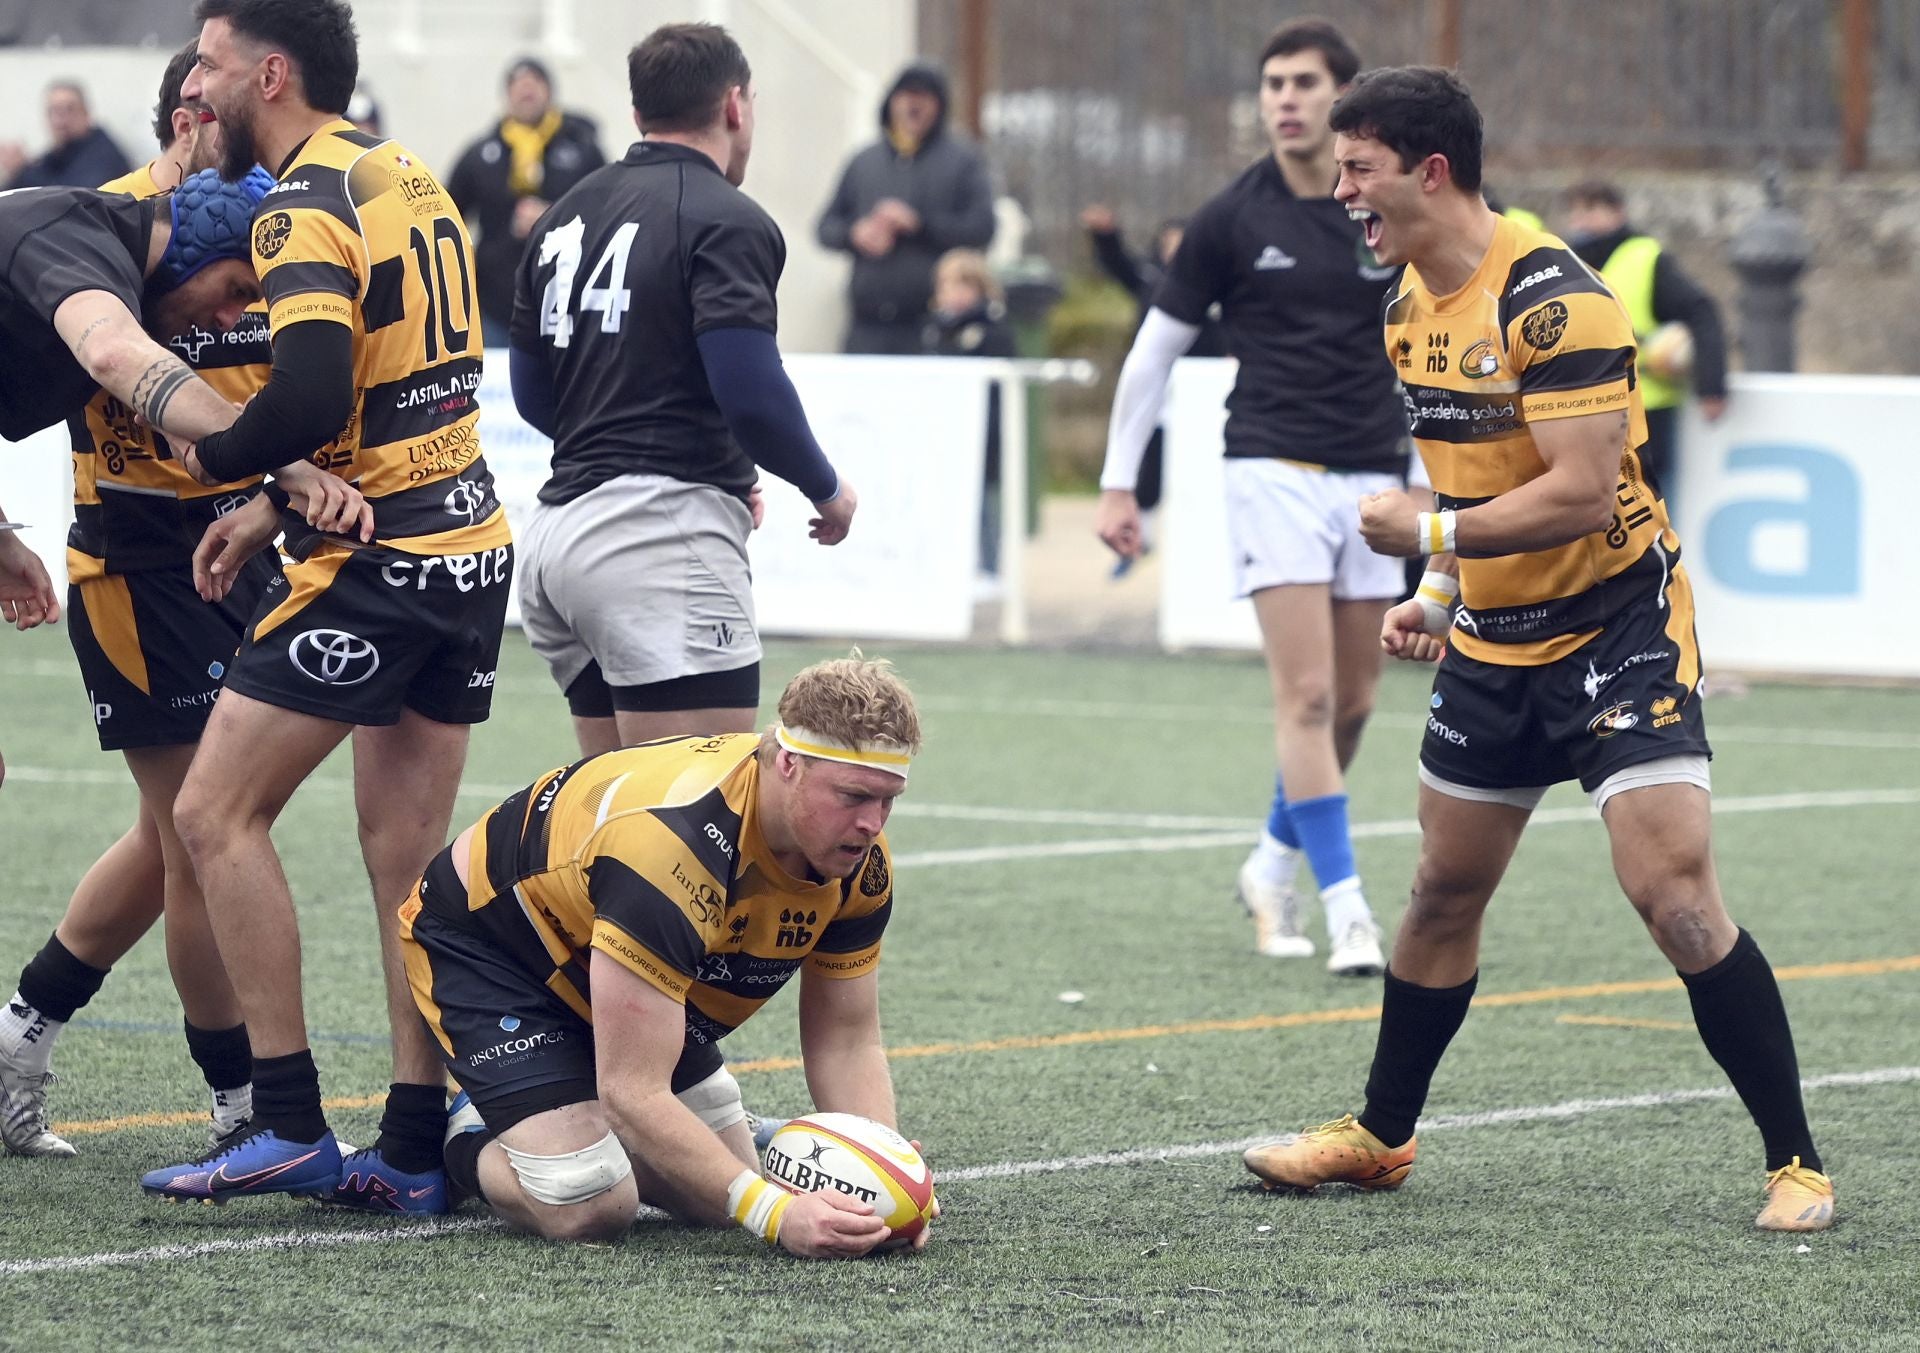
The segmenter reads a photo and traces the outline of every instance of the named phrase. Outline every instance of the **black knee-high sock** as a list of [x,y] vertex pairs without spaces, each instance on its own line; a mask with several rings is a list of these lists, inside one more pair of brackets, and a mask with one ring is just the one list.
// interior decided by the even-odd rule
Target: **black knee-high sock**
[[1751,936],[1742,929],[1730,954],[1711,967],[1696,974],[1680,973],[1689,995],[1696,1026],[1710,1054],[1726,1074],[1762,1134],[1769,1171],[1789,1164],[1796,1155],[1810,1170],[1822,1169],[1804,1112],[1796,1053],[1788,1020],[1773,971]]
[[1375,1053],[1366,1087],[1366,1106],[1358,1121],[1388,1147],[1397,1147],[1412,1138],[1437,1065],[1465,1017],[1477,983],[1477,973],[1463,984],[1448,988],[1427,988],[1404,981],[1388,971],[1384,978],[1383,1010]]
[[308,1144],[319,1140],[328,1131],[321,1106],[318,1074],[310,1048],[296,1053],[253,1060],[252,1071],[255,1128],[274,1131],[283,1140]]
[[444,1167],[450,1184],[457,1195],[465,1197],[483,1197],[479,1176],[478,1158],[485,1145],[495,1139],[490,1130],[460,1132],[446,1143],[444,1149]]
[[233,1090],[248,1085],[252,1073],[252,1056],[245,1023],[226,1029],[211,1030],[199,1028],[189,1021],[184,1024],[185,1036],[191,1057],[201,1071],[209,1088],[216,1091]]
[[78,959],[54,934],[26,966],[21,975],[18,989],[20,996],[46,1019],[66,1023],[98,993],[109,971],[94,967]]
[[443,1084],[425,1085],[393,1083],[390,1087],[375,1147],[387,1163],[401,1171],[418,1174],[442,1167],[442,1140],[446,1124],[446,1094]]

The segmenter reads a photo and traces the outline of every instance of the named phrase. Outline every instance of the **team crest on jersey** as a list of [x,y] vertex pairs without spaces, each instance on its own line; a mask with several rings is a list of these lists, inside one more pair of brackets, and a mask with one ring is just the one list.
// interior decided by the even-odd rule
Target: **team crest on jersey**
[[1459,367],[1460,373],[1471,379],[1481,379],[1492,375],[1498,370],[1499,360],[1493,349],[1491,341],[1483,339],[1470,346],[1460,360]]
[[1640,721],[1633,711],[1633,701],[1623,701],[1611,706],[1594,717],[1587,726],[1596,738],[1605,739],[1636,727]]
[[1544,351],[1553,348],[1562,338],[1568,319],[1567,305],[1559,301],[1553,301],[1542,306],[1529,315],[1523,325],[1523,336],[1530,345],[1537,350]]
[[883,851],[876,843],[871,849],[859,885],[862,895],[872,898],[884,895],[890,886],[890,877]]
[[283,211],[271,213],[256,223],[253,238],[253,249],[261,258],[272,259],[280,253],[291,234],[293,225],[290,215]]

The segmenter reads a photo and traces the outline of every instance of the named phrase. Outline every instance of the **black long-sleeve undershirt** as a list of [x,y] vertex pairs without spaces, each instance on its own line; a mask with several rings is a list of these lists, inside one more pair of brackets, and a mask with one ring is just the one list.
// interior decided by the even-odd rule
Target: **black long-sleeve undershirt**
[[287,464],[307,458],[338,435],[352,416],[355,397],[352,329],[331,320],[312,320],[291,325],[273,336],[271,372],[267,384],[247,405],[232,427],[204,438],[197,447],[201,467],[220,481],[229,482],[268,472]]

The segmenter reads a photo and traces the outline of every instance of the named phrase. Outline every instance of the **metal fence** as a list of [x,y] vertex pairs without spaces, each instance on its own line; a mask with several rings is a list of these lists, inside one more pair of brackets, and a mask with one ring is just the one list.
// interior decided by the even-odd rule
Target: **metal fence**
[[[1300,13],[1326,12],[1345,28],[1370,66],[1456,58],[1486,117],[1494,172],[1573,165],[1749,170],[1764,162],[1811,169],[1841,162],[1847,85],[1872,82],[1867,150],[1874,168],[1920,168],[1920,0],[1861,0],[1871,36],[1858,71],[1848,65],[1847,0],[1331,0],[1256,5],[1231,0],[992,0],[981,113],[984,138],[1002,181],[1029,211],[1044,248],[1066,243],[1079,205],[1105,200],[1139,223],[1190,210],[1265,148],[1255,117],[1256,57],[1273,26]],[[921,47],[954,68],[964,96],[967,71],[962,5],[955,0],[920,0]]]

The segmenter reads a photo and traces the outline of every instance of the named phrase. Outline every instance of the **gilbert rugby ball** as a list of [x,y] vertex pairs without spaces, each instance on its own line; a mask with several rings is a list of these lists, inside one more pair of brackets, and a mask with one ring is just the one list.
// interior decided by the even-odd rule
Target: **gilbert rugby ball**
[[871,1205],[891,1229],[890,1241],[910,1240],[922,1230],[933,1211],[934,1187],[930,1169],[913,1145],[892,1129],[864,1117],[840,1113],[817,1113],[789,1121],[774,1133],[765,1152],[766,1175],[797,1194],[832,1189]]

